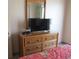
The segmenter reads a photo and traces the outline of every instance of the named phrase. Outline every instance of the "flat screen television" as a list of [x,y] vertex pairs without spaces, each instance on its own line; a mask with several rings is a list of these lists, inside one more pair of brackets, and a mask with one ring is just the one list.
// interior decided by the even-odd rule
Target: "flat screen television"
[[29,25],[31,32],[36,31],[40,31],[49,30],[50,20],[51,19],[46,19],[34,18],[30,18],[29,21]]

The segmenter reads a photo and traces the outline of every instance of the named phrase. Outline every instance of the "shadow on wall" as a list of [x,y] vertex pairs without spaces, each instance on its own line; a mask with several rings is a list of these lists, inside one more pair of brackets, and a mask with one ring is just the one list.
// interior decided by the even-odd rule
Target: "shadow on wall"
[[11,33],[8,33],[8,58],[11,59],[12,59],[13,52],[12,49],[12,40]]
[[14,34],[12,34],[12,47],[13,55],[19,54],[19,41],[18,34],[16,33]]
[[17,30],[17,32],[13,33],[11,37],[12,37],[12,46],[13,50],[12,48],[13,52],[13,55],[19,54],[19,36],[18,38],[19,33],[23,31],[24,29],[25,31],[25,21],[24,21],[21,19],[19,19],[17,27],[18,27]]

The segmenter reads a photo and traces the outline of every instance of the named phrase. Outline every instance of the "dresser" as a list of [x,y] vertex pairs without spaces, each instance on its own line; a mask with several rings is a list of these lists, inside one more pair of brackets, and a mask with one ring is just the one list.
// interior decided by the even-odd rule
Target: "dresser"
[[58,38],[58,33],[52,33],[54,34],[46,33],[34,34],[36,33],[32,34],[34,33],[26,35],[24,35],[20,34],[19,37],[19,42],[20,56],[30,55],[29,54],[40,52],[51,47],[56,47],[57,46]]

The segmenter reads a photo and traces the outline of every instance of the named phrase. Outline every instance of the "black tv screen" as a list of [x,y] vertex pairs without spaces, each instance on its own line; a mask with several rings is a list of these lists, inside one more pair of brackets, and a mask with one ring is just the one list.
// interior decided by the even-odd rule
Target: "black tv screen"
[[29,26],[31,30],[31,32],[36,31],[40,31],[49,30],[50,20],[51,19],[46,19],[34,18],[30,18],[29,21]]

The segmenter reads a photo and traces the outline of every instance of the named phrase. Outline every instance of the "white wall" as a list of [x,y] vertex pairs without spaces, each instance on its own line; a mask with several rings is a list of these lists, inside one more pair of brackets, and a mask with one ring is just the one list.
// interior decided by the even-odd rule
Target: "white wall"
[[46,13],[46,18],[50,18],[51,20],[51,24],[50,29],[51,33],[54,32],[59,32],[59,42],[61,42],[62,36],[63,24],[64,16],[64,12],[65,0],[47,0]]
[[[8,32],[10,32],[12,36],[13,49],[14,53],[18,52],[19,50],[19,49],[18,46],[19,48],[18,44],[18,40],[16,36],[13,35],[15,35],[20,31],[23,29],[24,29],[24,21],[25,23],[24,17],[25,19],[24,14],[24,0],[8,0],[8,4],[9,2],[8,7],[8,13],[9,11],[8,16]],[[10,44],[9,43],[9,45],[10,45]]]
[[67,0],[66,8],[65,15],[64,27],[63,34],[63,41],[67,43],[71,43],[71,0]]

